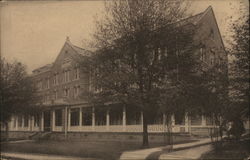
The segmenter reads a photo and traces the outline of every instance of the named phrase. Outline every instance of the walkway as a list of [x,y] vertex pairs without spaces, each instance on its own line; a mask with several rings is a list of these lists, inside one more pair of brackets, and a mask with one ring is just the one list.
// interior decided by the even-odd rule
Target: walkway
[[91,158],[82,158],[78,157],[64,156],[51,155],[43,154],[38,154],[22,153],[15,153],[1,152],[1,156],[0,158],[2,159],[7,158],[5,159],[12,158],[28,160],[97,160],[99,159]]
[[[143,159],[147,160],[152,159],[189,159],[196,159],[198,155],[197,153],[199,153],[199,155],[208,151],[211,149],[211,145],[207,145],[211,143],[211,139],[209,138],[205,138],[207,139],[201,139],[200,141],[182,144],[179,144],[173,145],[173,152],[169,152],[169,146],[161,147],[132,151],[125,152],[120,156],[120,160],[126,160],[130,159],[132,160]],[[185,152],[184,153],[190,153],[188,154],[183,154],[182,152],[185,148]],[[179,155],[178,153],[182,153]]]

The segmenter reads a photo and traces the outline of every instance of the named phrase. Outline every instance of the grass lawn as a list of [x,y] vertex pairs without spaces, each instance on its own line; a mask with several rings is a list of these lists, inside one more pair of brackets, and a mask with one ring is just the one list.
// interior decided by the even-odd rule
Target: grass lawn
[[[121,153],[125,151],[141,149],[141,143],[137,142],[94,142],[74,141],[38,141],[34,142],[12,143],[8,144],[6,143],[1,145],[1,151],[13,152],[36,153],[44,154],[65,155],[70,156],[97,158],[108,160],[118,159],[120,157]],[[165,144],[161,143],[151,143],[150,146],[151,147],[163,146]],[[189,140],[190,141],[186,141],[186,143],[191,141]]]
[[202,155],[201,159],[205,159],[218,160],[216,159],[225,160],[242,160],[250,156],[250,140],[248,139],[249,140],[239,141],[229,141],[223,142],[223,143],[222,147],[218,148],[217,151],[215,149],[210,152],[206,153],[203,155]]

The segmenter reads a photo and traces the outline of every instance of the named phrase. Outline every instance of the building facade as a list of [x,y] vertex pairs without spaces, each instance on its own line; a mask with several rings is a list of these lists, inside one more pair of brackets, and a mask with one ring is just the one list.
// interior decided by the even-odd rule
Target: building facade
[[[90,56],[91,52],[76,46],[72,44],[68,37],[56,59],[52,64],[49,64],[34,70],[31,75],[39,90],[39,95],[43,101],[44,108],[42,112],[36,115],[26,116],[21,115],[17,116],[14,115],[9,123],[9,130],[19,132],[19,131],[36,132],[60,132],[66,134],[73,132],[121,132],[125,133],[138,132],[142,132],[142,127],[143,119],[142,112],[127,106],[122,105],[114,107],[111,105],[104,107],[93,107],[85,100],[81,98],[82,93],[92,89],[90,76],[88,72],[84,72],[80,67],[80,59]],[[212,66],[219,63],[223,63],[227,64],[227,56],[215,17],[212,8],[210,7],[203,12],[178,23],[190,24],[198,28],[193,41],[200,43],[200,47],[198,48],[196,53],[200,58],[201,63],[206,67]],[[171,119],[173,128],[172,131],[178,133],[208,133],[210,129],[214,127],[210,119],[202,115],[194,117],[189,117],[184,114],[181,116],[173,115]],[[157,117],[157,119],[148,126],[148,133],[162,133],[166,132],[165,114],[163,113]]]

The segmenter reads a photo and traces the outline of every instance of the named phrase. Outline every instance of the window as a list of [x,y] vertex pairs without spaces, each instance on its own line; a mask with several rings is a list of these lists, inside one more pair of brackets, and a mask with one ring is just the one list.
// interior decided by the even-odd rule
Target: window
[[204,48],[201,47],[200,50],[200,60],[203,61],[205,60],[205,57]]
[[160,48],[159,47],[157,53],[158,51],[158,57],[157,57],[160,62],[162,55],[162,49]]
[[48,89],[49,87],[49,78],[45,78],[45,89]]
[[73,92],[74,98],[77,98],[78,94],[79,96],[80,86],[76,86],[73,88]]
[[62,126],[62,110],[61,109],[57,109],[56,111],[55,109],[55,125],[58,126]]
[[54,92],[54,99],[55,101],[58,97],[58,91],[56,89]]
[[214,38],[214,31],[212,27],[210,30],[210,36],[213,40]]
[[183,112],[179,112],[174,114],[175,120],[175,124],[178,125],[184,125],[185,121],[185,113]]
[[59,84],[59,75],[60,74],[56,73],[54,75],[53,82],[54,86],[55,85]]
[[70,70],[68,70],[67,73],[67,82],[71,81],[70,80]]
[[14,117],[13,121],[14,123],[13,124],[13,128],[16,128],[17,125],[16,120],[17,122],[17,117]]
[[206,125],[213,125],[213,121],[212,117],[206,116]]
[[75,67],[74,70],[74,79],[79,79],[79,75],[80,71],[79,67]]
[[167,47],[166,47],[162,49],[163,51],[164,56],[167,57],[168,57],[168,51]]
[[111,108],[109,112],[110,118],[110,125],[122,125],[123,113],[123,108],[119,106],[114,106],[116,107]]
[[22,127],[22,116],[20,114],[18,117],[18,127]]
[[38,90],[42,90],[42,81],[40,79],[37,83],[37,86]]
[[24,115],[24,127],[28,127],[29,119],[30,118],[26,115],[25,117]]
[[69,82],[70,80],[70,70],[64,70],[63,73],[63,81],[65,82]]
[[127,107],[126,110],[126,124],[128,125],[132,125],[141,124],[141,111],[138,109],[134,107]]
[[67,89],[64,89],[64,95],[65,97],[69,97],[69,88],[65,88]]
[[154,113],[150,115],[148,119],[148,124],[162,124],[163,122],[163,114]]
[[82,108],[82,125],[84,126],[88,126],[92,125],[92,108]]
[[106,109],[99,107],[101,108],[96,108],[95,113],[95,125],[98,125],[96,126],[101,125],[106,125]]
[[40,120],[39,114],[35,114],[37,115],[34,115],[34,126],[37,127],[39,126]]
[[71,109],[71,113],[70,111],[71,117],[70,116],[71,123],[70,121],[71,126],[78,126],[79,124],[79,119],[80,109],[79,108],[78,108]]
[[212,51],[211,56],[211,65],[214,65],[215,63],[215,54],[212,50],[211,53]]
[[194,115],[192,116],[191,117],[191,125],[201,125],[201,121],[202,121],[201,115]]

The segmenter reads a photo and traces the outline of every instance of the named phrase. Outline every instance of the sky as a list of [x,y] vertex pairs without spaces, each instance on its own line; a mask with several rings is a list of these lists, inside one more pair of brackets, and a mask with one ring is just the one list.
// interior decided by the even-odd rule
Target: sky
[[[15,60],[19,61],[26,65],[29,73],[33,70],[49,63],[53,63],[62,48],[67,36],[69,36],[72,43],[80,47],[85,47],[86,42],[91,39],[91,35],[95,30],[94,21],[96,17],[101,16],[104,9],[103,1],[19,1],[21,2],[16,1],[12,2],[4,2],[0,4],[1,18],[1,56],[10,61]],[[194,14],[204,11],[209,5],[213,8],[222,37],[226,46],[228,45],[226,40],[229,39],[229,33],[228,31],[229,27],[228,18],[231,17],[235,19],[239,18],[238,10],[241,2],[245,5],[249,5],[247,0],[191,0],[190,12]]]

